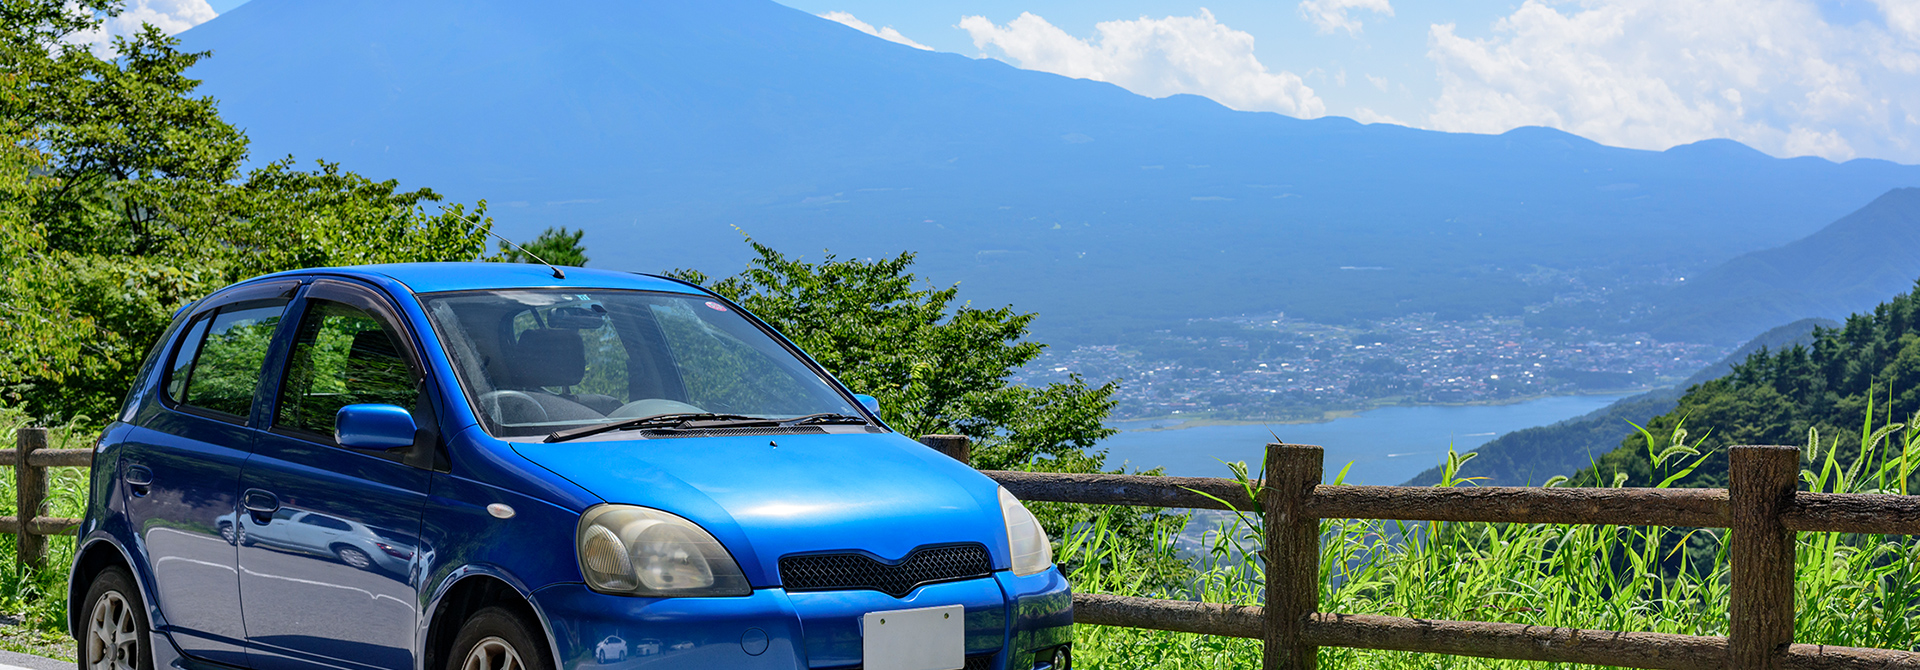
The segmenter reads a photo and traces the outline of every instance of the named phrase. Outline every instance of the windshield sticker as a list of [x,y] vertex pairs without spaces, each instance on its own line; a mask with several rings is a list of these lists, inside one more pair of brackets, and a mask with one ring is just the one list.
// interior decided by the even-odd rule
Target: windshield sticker
[[711,309],[718,311],[725,312],[729,310],[723,305],[713,301],[708,301],[704,304]]

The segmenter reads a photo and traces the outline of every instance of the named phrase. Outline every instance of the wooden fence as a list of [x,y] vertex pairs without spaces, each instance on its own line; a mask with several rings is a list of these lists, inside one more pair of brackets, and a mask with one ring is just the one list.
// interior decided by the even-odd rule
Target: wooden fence
[[[1796,447],[1736,446],[1729,451],[1729,489],[1323,486],[1323,449],[1313,445],[1269,444],[1266,453],[1268,479],[1255,482],[1258,499],[1249,499],[1241,484],[1231,479],[984,471],[1021,500],[1097,504],[1249,511],[1263,515],[1267,582],[1264,606],[1242,606],[1080,593],[1073,595],[1076,622],[1264,640],[1264,669],[1314,669],[1316,647],[1325,646],[1671,670],[1734,670],[1920,668],[1920,652],[1793,643],[1795,532],[1827,532],[1920,535],[1920,496],[1797,492],[1800,452]],[[1333,519],[1704,527],[1730,528],[1731,595],[1729,636],[1715,637],[1574,629],[1492,622],[1466,622],[1318,612],[1320,520]],[[91,449],[48,449],[45,428],[20,428],[15,450],[0,450],[0,465],[15,466],[16,516],[0,519],[0,533],[15,533],[21,563],[44,567],[47,556],[45,536],[71,533],[81,519],[46,517],[47,467],[90,467]],[[966,438],[928,435],[923,443],[970,463]]]
[[[1264,520],[1265,606],[1240,606],[1097,594],[1073,594],[1077,623],[1152,629],[1264,640],[1264,670],[1314,669],[1316,648],[1323,646],[1639,668],[1736,670],[1920,668],[1920,652],[1794,644],[1796,531],[1920,535],[1920,496],[1799,493],[1800,449],[1790,446],[1737,446],[1730,449],[1730,489],[1323,486],[1323,449],[1314,445],[1269,444],[1266,451],[1267,480],[1254,482],[1258,499],[1249,499],[1243,484],[1231,479],[984,471],[1021,500],[1073,503],[1207,509],[1258,511]],[[1730,528],[1731,597],[1728,637],[1574,629],[1507,623],[1418,619],[1319,612],[1321,520],[1342,519]],[[931,435],[921,441],[965,462],[968,448],[964,438]]]
[[48,467],[91,467],[92,449],[48,449],[48,434],[46,428],[22,427],[16,432],[16,449],[0,450],[0,466],[14,466],[16,514],[12,517],[0,517],[0,533],[10,533],[16,536],[17,559],[20,563],[37,568],[45,567],[47,559],[46,536],[70,534],[81,523],[81,519],[45,516],[48,490]]

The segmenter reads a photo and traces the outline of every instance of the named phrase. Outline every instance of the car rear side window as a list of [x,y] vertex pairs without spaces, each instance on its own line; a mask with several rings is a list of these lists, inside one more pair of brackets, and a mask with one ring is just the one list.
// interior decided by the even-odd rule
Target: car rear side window
[[196,354],[199,350],[208,326],[215,314],[210,313],[200,317],[187,329],[169,372],[169,380],[166,386],[166,397],[174,403],[183,403],[186,386],[190,376],[191,368]]
[[332,439],[337,411],[346,405],[363,403],[386,404],[414,409],[419,392],[414,371],[402,355],[397,334],[380,319],[358,307],[327,300],[311,300],[295,337],[274,426]]
[[189,328],[175,356],[167,386],[167,397],[179,404],[243,419],[248,415],[270,343],[287,306],[285,299],[242,302],[223,307],[209,316],[203,316]]

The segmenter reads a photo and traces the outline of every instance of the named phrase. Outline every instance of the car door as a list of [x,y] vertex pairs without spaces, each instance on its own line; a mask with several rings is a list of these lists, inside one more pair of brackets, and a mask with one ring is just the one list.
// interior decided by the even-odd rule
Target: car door
[[240,478],[249,533],[270,541],[243,544],[239,551],[240,585],[251,666],[259,670],[335,668],[412,668],[418,616],[411,564],[415,548],[380,539],[417,536],[431,470],[408,464],[414,452],[436,448],[435,430],[422,430],[418,446],[391,452],[358,451],[339,446],[333,439],[334,417],[340,406],[359,403],[397,404],[414,410],[418,426],[433,426],[432,414],[421,397],[421,374],[408,337],[384,299],[370,289],[342,281],[318,280],[302,295],[275,398],[269,430],[262,435]]
[[289,281],[244,286],[212,297],[195,310],[169,350],[160,400],[162,408],[128,434],[118,471],[130,523],[140,537],[153,577],[152,590],[161,616],[155,620],[183,652],[199,658],[232,665],[246,664],[236,561],[238,478],[258,434],[248,426],[272,342],[299,282]]

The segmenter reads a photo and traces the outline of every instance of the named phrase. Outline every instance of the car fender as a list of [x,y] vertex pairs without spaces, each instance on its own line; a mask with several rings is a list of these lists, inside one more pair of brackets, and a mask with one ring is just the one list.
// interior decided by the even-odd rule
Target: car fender
[[417,647],[414,653],[416,670],[427,670],[424,665],[428,653],[429,633],[437,622],[436,617],[445,599],[462,581],[478,578],[492,578],[509,585],[535,614],[540,631],[547,644],[550,658],[560,659],[560,652],[553,634],[554,630],[546,614],[532,596],[532,590],[521,580],[510,572],[498,566],[489,564],[468,564],[452,570],[431,592],[431,597],[427,599],[417,636]]
[[69,594],[75,594],[69,599],[68,616],[69,631],[77,640],[82,627],[76,605],[80,606],[85,594],[77,590],[81,585],[76,582],[78,561],[103,543],[111,547],[112,551],[117,552],[123,564],[128,566],[148,613],[150,633],[161,634],[165,624],[164,614],[158,609],[156,593],[148,578],[149,568],[143,561],[135,559],[140,553],[128,551],[120,539],[104,528],[96,528],[76,542],[75,565],[70,566],[67,588]]

